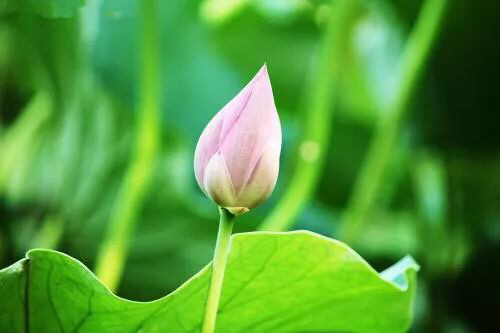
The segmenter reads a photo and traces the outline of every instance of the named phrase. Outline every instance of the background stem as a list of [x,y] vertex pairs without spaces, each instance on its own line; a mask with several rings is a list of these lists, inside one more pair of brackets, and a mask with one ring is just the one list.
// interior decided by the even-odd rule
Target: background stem
[[140,30],[140,83],[138,124],[136,135],[136,141],[132,159],[126,172],[115,206],[115,210],[110,222],[106,237],[103,243],[97,258],[96,273],[100,280],[112,290],[116,289],[120,281],[128,251],[128,243],[136,222],[137,216],[142,204],[149,180],[152,172],[159,143],[160,129],[158,118],[159,107],[158,88],[158,66],[157,25],[155,0],[142,0],[140,4],[139,18]]
[[28,165],[32,162],[37,146],[32,142],[37,142],[35,139],[40,132],[43,126],[50,118],[53,106],[53,101],[49,93],[45,90],[39,90],[31,99],[15,123],[8,128],[0,137],[0,145],[1,149],[0,160],[0,194],[4,193],[9,179],[19,165]]
[[441,20],[444,15],[447,0],[427,0],[423,5],[414,28],[410,35],[403,53],[400,72],[401,78],[395,98],[389,107],[389,112],[379,123],[359,176],[356,183],[343,219],[340,231],[340,238],[348,242],[355,240],[360,231],[368,213],[376,200],[377,194],[396,146],[396,142],[403,117],[408,108],[408,104],[415,89],[416,84],[437,34]]
[[208,293],[202,329],[201,333],[210,333],[214,332],[217,313],[221,292],[226,264],[230,244],[230,240],[235,216],[233,215],[223,208],[219,208],[220,212],[220,220],[213,262],[212,263],[212,273]]
[[289,229],[297,216],[302,210],[309,199],[316,186],[329,144],[333,111],[335,105],[336,89],[340,74],[342,61],[350,32],[357,1],[351,0],[332,1],[331,13],[320,49],[318,62],[311,73],[310,81],[306,88],[305,125],[303,130],[304,134],[298,146],[298,160],[291,180],[283,196],[269,216],[261,225],[260,230],[281,231]]

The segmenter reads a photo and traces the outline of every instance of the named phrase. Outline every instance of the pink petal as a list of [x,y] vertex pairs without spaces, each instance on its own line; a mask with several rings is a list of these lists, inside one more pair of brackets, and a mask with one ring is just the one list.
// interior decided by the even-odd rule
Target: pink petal
[[219,149],[219,140],[221,133],[223,123],[221,114],[219,111],[211,120],[202,133],[198,141],[195,152],[194,161],[195,177],[200,187],[205,193],[207,192],[204,186],[205,169],[209,161],[212,157]]
[[222,207],[230,207],[235,205],[236,197],[227,167],[223,157],[220,153],[215,153],[206,166],[203,181],[203,187],[209,197]]
[[204,192],[218,204],[234,214],[241,214],[256,206],[270,195],[276,183],[279,167],[279,158],[281,147],[281,128],[274,101],[271,85],[265,64],[250,82],[228,103],[211,120],[201,135],[196,148],[194,165],[196,178],[198,183]]
[[279,136],[281,139],[281,129],[279,119],[275,105],[270,81],[265,64],[243,91],[250,90],[247,100],[242,99],[238,105],[243,107],[239,112],[228,109],[224,116],[223,135],[220,146],[220,150],[226,162],[236,195],[238,195],[249,178],[258,160],[271,137]]
[[275,187],[279,171],[279,159],[281,147],[281,136],[274,135],[269,141],[257,162],[245,185],[236,199],[236,205],[240,206],[244,206],[249,209],[254,208],[269,197]]
[[251,94],[251,87],[252,81],[249,82],[240,92],[217,113],[210,121],[203,131],[198,141],[195,152],[194,161],[195,176],[199,185],[205,192],[203,184],[205,169],[209,161],[215,153],[219,151],[221,142],[240,115]]

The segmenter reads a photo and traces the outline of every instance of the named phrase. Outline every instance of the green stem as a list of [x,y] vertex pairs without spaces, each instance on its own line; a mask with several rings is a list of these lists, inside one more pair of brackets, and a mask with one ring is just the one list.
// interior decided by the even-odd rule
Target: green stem
[[298,146],[298,159],[293,176],[283,196],[269,216],[260,227],[261,230],[279,231],[288,230],[309,199],[316,186],[329,144],[332,120],[335,103],[336,91],[346,47],[355,11],[357,1],[351,0],[332,1],[332,14],[329,19],[320,49],[318,62],[311,74],[309,83],[306,89],[307,103],[304,109],[305,118],[304,134]]
[[16,122],[0,135],[0,145],[1,149],[0,160],[0,194],[4,191],[8,183],[10,177],[23,166],[29,165],[33,159],[39,143],[36,136],[40,136],[40,131],[51,115],[53,105],[53,101],[49,93],[45,90],[40,90],[34,96],[23,110]]
[[138,126],[136,130],[136,140],[132,159],[126,173],[118,195],[114,213],[111,219],[107,233],[97,258],[96,273],[100,280],[112,290],[116,289],[120,281],[128,251],[128,244],[136,222],[152,172],[159,143],[160,130],[158,117],[159,107],[158,78],[157,25],[155,0],[142,0],[140,9],[140,94]]
[[223,208],[220,208],[220,220],[219,227],[212,265],[212,273],[208,293],[204,316],[201,333],[210,333],[214,332],[218,307],[220,298],[224,275],[230,244],[230,240],[235,216],[233,215]]
[[401,67],[401,82],[395,98],[389,107],[388,115],[379,122],[371,145],[354,188],[349,204],[343,217],[343,221],[340,231],[340,237],[348,242],[355,240],[360,231],[368,213],[376,200],[379,189],[396,147],[399,130],[402,120],[414,91],[418,79],[429,54],[432,45],[436,38],[440,23],[444,14],[447,0],[426,0],[421,10],[415,26],[409,38],[403,53]]

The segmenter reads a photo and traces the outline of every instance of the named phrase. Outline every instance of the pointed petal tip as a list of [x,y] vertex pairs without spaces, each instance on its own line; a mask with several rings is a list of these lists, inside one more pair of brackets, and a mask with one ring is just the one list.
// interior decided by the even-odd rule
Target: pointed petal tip
[[263,80],[268,81],[269,85],[270,83],[270,79],[267,66],[267,62],[266,64],[265,62],[256,74],[254,78],[254,80],[259,81]]
[[268,73],[267,65],[266,61],[261,68],[260,71],[267,73]]
[[260,68],[256,74],[256,75],[254,76],[259,77],[263,75],[267,75],[268,77],[268,74],[267,63],[264,63]]

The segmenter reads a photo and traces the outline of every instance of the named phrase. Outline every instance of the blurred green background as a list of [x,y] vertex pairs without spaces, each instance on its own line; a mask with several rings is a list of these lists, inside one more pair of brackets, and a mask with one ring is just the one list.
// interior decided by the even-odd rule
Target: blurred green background
[[173,290],[211,260],[219,216],[216,207],[198,190],[193,173],[193,153],[199,135],[211,117],[245,85],[263,64],[267,63],[284,132],[279,183],[270,201],[238,219],[235,231],[307,229],[345,241],[379,271],[409,253],[421,264],[413,332],[494,332],[500,307],[500,144],[499,21],[500,5],[497,1],[447,0],[403,1],[385,0],[216,0],[194,1],[111,0],[25,1],[0,0],[0,262],[2,268],[20,259],[29,248],[46,247],[62,251],[97,269],[98,275],[115,274],[118,295],[135,300],[153,300]]

